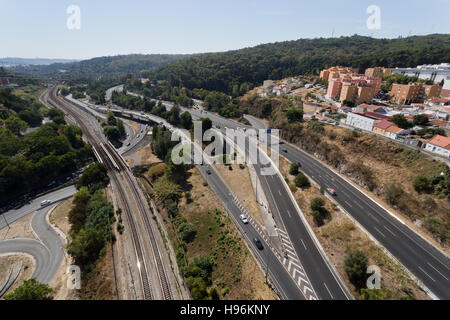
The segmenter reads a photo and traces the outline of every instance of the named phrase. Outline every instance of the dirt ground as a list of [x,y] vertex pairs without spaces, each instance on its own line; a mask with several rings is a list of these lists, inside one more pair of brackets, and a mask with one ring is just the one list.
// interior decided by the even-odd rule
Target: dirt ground
[[[393,293],[395,300],[408,295],[420,300],[429,300],[429,298],[407,274],[405,271],[392,260],[343,212],[332,202],[322,194],[317,186],[312,183],[311,187],[307,189],[297,189],[294,195],[301,209],[325,251],[328,257],[354,296],[358,298],[359,294],[351,283],[344,269],[344,262],[346,254],[350,251],[357,250],[361,250],[367,256],[369,261],[368,265],[376,265],[380,267],[382,274],[382,287]],[[316,226],[310,213],[310,202],[314,197],[319,197],[325,200],[326,204],[326,208],[331,215],[331,219],[327,220],[323,226],[319,227]],[[280,160],[280,170],[284,176],[289,178],[290,182],[293,183],[294,177],[289,174],[290,163],[282,157]]]
[[[74,263],[72,259],[66,252],[64,258],[64,259],[55,277],[50,284],[50,286],[54,291],[53,296],[55,300],[77,300],[79,296],[77,290],[72,290],[67,288],[67,276],[66,272],[68,267]],[[67,238],[70,230],[70,224],[68,220],[68,212],[72,209],[73,205],[73,196],[58,205],[51,213],[49,217],[49,221],[65,234]]]
[[148,145],[136,152],[136,155],[141,159],[140,164],[140,165],[144,165],[149,164],[161,162],[161,160],[159,159],[152,153],[150,145]]
[[228,166],[216,164],[216,168],[217,168],[221,175],[250,214],[261,226],[264,226],[264,222],[262,216],[262,214],[257,203],[255,194],[251,179],[250,173],[248,168],[240,169],[239,165],[232,165],[233,170],[230,171]]
[[7,227],[0,230],[0,239],[26,238],[29,238],[36,239],[36,238],[33,232],[31,231],[30,224],[33,214],[30,214],[10,224],[10,228]]
[[9,290],[4,294],[6,295],[14,291],[18,287],[26,280],[30,279],[34,271],[35,266],[34,265],[34,259],[30,256],[23,254],[14,254],[12,255],[8,255],[0,256],[0,283],[4,283],[3,282],[9,274],[11,268],[15,263],[22,262],[22,267],[18,277]]
[[[364,157],[364,164],[374,170],[374,176],[376,177],[377,185],[381,186],[391,182],[397,182],[401,184],[405,190],[409,193],[416,196],[418,200],[422,201],[427,195],[418,195],[413,188],[411,181],[415,178],[418,172],[425,172],[428,177],[432,176],[432,168],[426,166],[426,161],[418,161],[415,168],[405,163],[397,164],[390,164],[367,157]],[[351,183],[364,193],[369,195],[380,204],[398,217],[412,229],[419,233],[429,241],[442,250],[447,254],[450,254],[450,248],[444,244],[439,242],[433,237],[429,231],[422,227],[422,219],[409,217],[389,205],[381,195],[363,188],[355,183]],[[355,161],[361,157],[348,151],[336,140],[332,140],[324,137],[328,143],[332,143],[342,149],[348,160]],[[346,129],[325,126],[327,131],[333,130],[339,136],[345,135]],[[440,199],[433,197],[437,204],[443,208],[448,208],[449,206],[445,199]],[[426,212],[427,215],[434,215],[430,212]]]
[[[194,242],[188,245],[187,255],[190,262],[194,257],[202,255],[209,256],[213,250],[220,251],[217,249],[216,238],[221,230],[215,226],[216,210],[220,210],[219,218],[224,222],[229,234],[236,242],[232,251],[230,247],[227,255],[218,257],[217,266],[213,272],[213,286],[217,287],[220,294],[220,289],[229,288],[229,293],[221,299],[231,300],[236,299],[247,299],[258,300],[277,299],[276,295],[265,283],[264,275],[257,265],[254,259],[243,242],[241,236],[236,230],[218,200],[208,186],[203,185],[204,179],[197,169],[191,169],[191,176],[187,181],[192,185],[191,196],[193,200],[189,205],[184,198],[179,205],[180,212],[188,221],[196,225],[198,231],[198,235]],[[220,262],[221,258],[226,260]],[[240,250],[233,250],[238,247]]]

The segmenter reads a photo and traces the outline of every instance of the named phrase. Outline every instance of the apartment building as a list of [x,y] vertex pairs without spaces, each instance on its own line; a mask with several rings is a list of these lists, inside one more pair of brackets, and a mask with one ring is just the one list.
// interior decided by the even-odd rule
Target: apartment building
[[344,82],[341,90],[339,99],[341,103],[346,100],[353,101],[353,102],[356,101],[358,94],[358,87],[350,82]]
[[398,73],[409,76],[416,76],[420,78],[418,79],[431,80],[435,83],[439,83],[442,81],[444,81],[443,89],[450,90],[450,63],[444,63],[437,65],[422,65],[415,68],[396,68],[391,70],[392,74]]
[[321,72],[321,78],[326,80],[328,80],[328,88],[326,97],[330,99],[334,99],[342,102],[346,100],[352,101],[356,103],[370,103],[375,95],[379,92],[381,86],[382,80],[381,78],[370,77],[356,73],[357,70],[353,68],[343,67],[332,67]]
[[379,67],[375,67],[373,68],[369,68],[365,70],[365,76],[370,77],[382,77],[382,76],[391,74],[391,69],[389,68]]
[[322,70],[320,74],[320,78],[329,82],[334,79],[341,78],[345,75],[349,75],[359,72],[358,68],[354,68],[341,66],[335,66],[330,68]]
[[420,93],[421,89],[421,84],[417,83],[412,83],[408,84],[393,84],[390,94],[392,102],[398,104],[410,104],[414,102],[419,102]]
[[434,97],[439,97],[442,89],[439,84],[427,85],[420,83],[410,83],[408,84],[393,84],[390,94],[392,102],[398,104],[410,104],[416,102],[424,103],[424,101]]

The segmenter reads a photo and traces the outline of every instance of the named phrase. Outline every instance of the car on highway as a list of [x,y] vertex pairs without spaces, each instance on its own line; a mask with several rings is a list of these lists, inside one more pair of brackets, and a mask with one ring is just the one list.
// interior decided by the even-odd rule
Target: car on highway
[[245,217],[246,216],[242,214],[241,216],[240,214],[240,218],[243,224],[248,224],[249,223],[248,219]]
[[211,170],[207,169],[206,172],[209,176],[210,175],[212,174]]
[[129,141],[126,146],[130,146],[131,143]]
[[282,149],[282,150],[284,153],[288,153],[287,149]]
[[253,240],[255,244],[255,245],[259,250],[263,250],[264,248],[260,240],[256,238],[253,239]]
[[50,200],[45,200],[41,202],[41,206],[43,207],[48,205],[52,203],[52,201]]
[[333,196],[336,196],[337,194],[335,190],[335,189],[328,187],[327,190],[327,192]]

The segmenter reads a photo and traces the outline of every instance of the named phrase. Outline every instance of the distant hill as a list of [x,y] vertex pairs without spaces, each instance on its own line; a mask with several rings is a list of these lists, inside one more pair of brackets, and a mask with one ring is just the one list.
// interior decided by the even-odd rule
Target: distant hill
[[304,39],[266,44],[244,49],[217,53],[210,53],[194,56],[144,73],[144,76],[154,79],[167,80],[173,86],[183,86],[189,89],[200,88],[220,91],[230,94],[242,85],[247,83],[244,87],[260,86],[266,79],[281,79],[285,77],[303,74],[318,74],[321,69],[335,65],[358,67],[362,72],[365,68],[374,66],[395,67],[413,67],[423,64],[432,64],[444,62],[450,62],[450,34],[436,34],[432,35],[393,39],[378,39],[360,36],[333,38]]
[[33,74],[37,76],[45,76],[53,78],[83,78],[91,80],[107,77],[118,76],[125,74],[136,74],[143,70],[151,69],[155,67],[167,65],[168,63],[175,62],[190,56],[188,55],[149,54],[151,55],[131,54],[133,55],[124,55],[104,57],[100,57],[82,61],[69,63],[55,63],[50,65],[28,66],[19,66],[11,69],[14,71]]
[[77,60],[69,59],[50,59],[36,58],[32,59],[26,58],[6,57],[8,58],[0,58],[0,67],[5,66],[5,67],[18,66],[39,65],[49,65],[55,63],[67,63],[76,61]]

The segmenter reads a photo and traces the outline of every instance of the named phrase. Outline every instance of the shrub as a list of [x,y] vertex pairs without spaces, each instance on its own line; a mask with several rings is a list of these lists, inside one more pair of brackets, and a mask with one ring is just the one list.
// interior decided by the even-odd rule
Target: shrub
[[193,241],[197,233],[197,229],[193,224],[189,223],[182,223],[178,229],[178,231],[181,235],[181,238],[187,243],[189,243]]
[[289,185],[291,192],[295,193],[297,189],[296,185],[295,184],[291,184]]
[[310,182],[308,178],[302,173],[299,173],[295,178],[295,180],[294,181],[296,186],[300,188],[309,188],[310,186]]
[[389,204],[394,206],[398,205],[404,193],[402,186],[398,183],[394,182],[390,183],[389,183],[384,186],[384,196],[386,200]]
[[419,193],[427,193],[431,191],[432,189],[431,182],[427,177],[420,175],[413,180],[412,184],[415,190]]
[[321,212],[314,210],[311,213],[311,214],[313,217],[314,223],[319,227],[323,225],[324,225],[324,223]]
[[289,174],[295,176],[299,174],[299,164],[294,162],[295,163],[292,163],[290,167]]
[[354,284],[357,289],[360,289],[364,287],[367,277],[367,268],[368,260],[364,253],[358,250],[347,253],[344,263],[344,268],[346,272],[349,277],[351,283]]
[[323,209],[325,205],[325,201],[321,198],[316,197],[311,201],[310,208],[314,211],[319,211],[319,213]]

